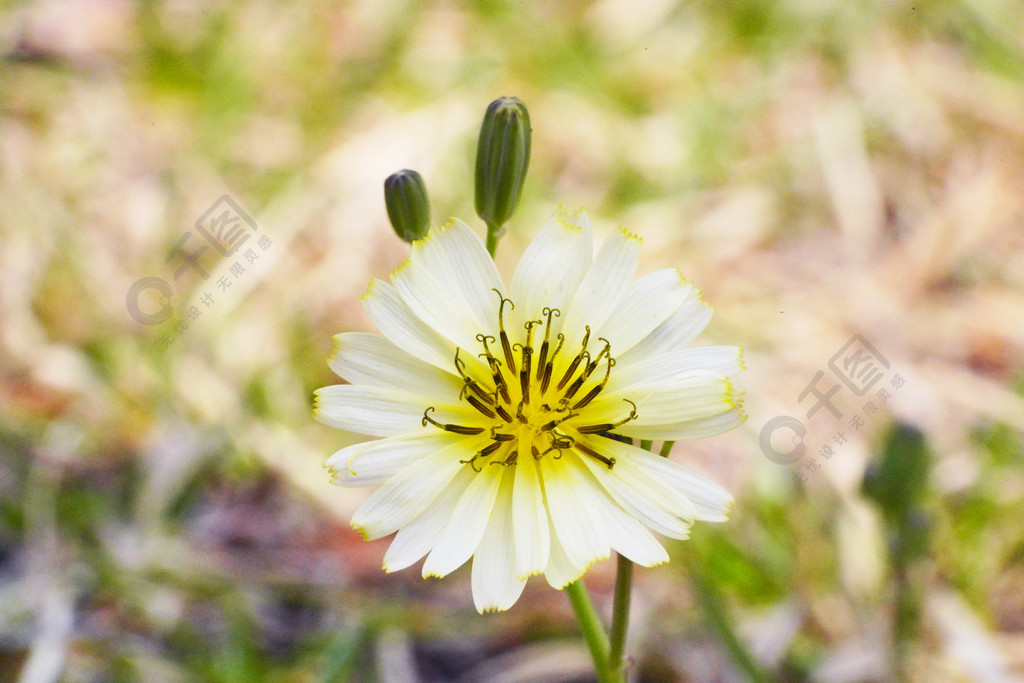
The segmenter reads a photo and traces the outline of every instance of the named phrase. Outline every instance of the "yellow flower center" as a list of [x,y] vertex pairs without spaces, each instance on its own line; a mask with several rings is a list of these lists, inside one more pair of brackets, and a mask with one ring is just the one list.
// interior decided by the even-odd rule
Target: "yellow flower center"
[[[574,449],[613,468],[615,460],[584,444],[569,433],[613,436],[611,430],[637,418],[636,405],[625,398],[632,408],[626,417],[616,422],[593,423],[586,419],[584,409],[606,388],[614,362],[609,340],[598,338],[602,345],[595,355],[589,348],[591,331],[588,325],[576,353],[567,363],[562,352],[566,337],[558,332],[552,341],[552,319],[561,316],[559,309],[544,307],[541,319],[525,322],[525,343],[511,343],[504,324],[504,311],[506,303],[514,309],[514,303],[499,293],[499,336],[479,334],[475,338],[481,345],[490,375],[489,379],[471,377],[457,349],[454,359],[455,368],[465,383],[460,398],[471,406],[490,427],[440,423],[430,416],[433,406],[425,410],[422,422],[453,433],[470,436],[489,433],[490,443],[463,462],[480,472],[479,461],[513,466],[520,454],[527,451],[538,460],[551,453],[558,459],[564,449]],[[544,327],[542,341],[536,346],[536,330]]]

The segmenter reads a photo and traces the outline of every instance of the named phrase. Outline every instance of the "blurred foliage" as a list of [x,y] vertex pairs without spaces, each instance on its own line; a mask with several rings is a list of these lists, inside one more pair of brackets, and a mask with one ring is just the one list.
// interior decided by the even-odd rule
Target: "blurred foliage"
[[[530,176],[497,258],[506,276],[529,236],[558,202],[586,205],[600,234],[618,223],[645,237],[644,269],[677,264],[717,307],[705,342],[747,346],[749,424],[734,434],[677,446],[674,456],[713,476],[737,495],[728,524],[695,526],[690,541],[670,543],[671,565],[637,572],[631,648],[639,680],[1006,680],[1024,675],[1024,311],[1024,42],[1024,7],[1002,0],[631,2],[620,0],[566,3],[228,0],[210,3],[39,0],[5,3],[0,17],[0,680],[327,681],[458,680],[526,679],[527,664],[553,680],[586,680],[587,664],[565,599],[535,579],[512,612],[479,618],[471,606],[466,569],[441,582],[379,571],[384,542],[364,543],[346,524],[362,493],[329,487],[321,461],[352,440],[309,420],[311,390],[334,381],[324,362],[337,331],[371,328],[357,303],[368,279],[390,273],[408,250],[388,229],[380,185],[395,168],[417,167],[430,187],[433,216],[472,218],[473,153],[481,109],[497,96],[516,95],[528,104],[534,130]],[[758,430],[774,414],[806,412],[796,396],[855,331],[872,340],[909,382],[830,460],[809,454],[792,466],[773,465],[757,451]],[[236,199],[271,243],[236,277],[211,248],[200,257],[209,279],[167,257],[186,231],[197,250],[196,219],[224,193]],[[174,318],[160,327],[143,326],[126,312],[126,291],[147,274],[172,283]],[[805,441],[813,451],[844,425],[817,416]],[[587,577],[600,607],[609,607],[609,562]]]

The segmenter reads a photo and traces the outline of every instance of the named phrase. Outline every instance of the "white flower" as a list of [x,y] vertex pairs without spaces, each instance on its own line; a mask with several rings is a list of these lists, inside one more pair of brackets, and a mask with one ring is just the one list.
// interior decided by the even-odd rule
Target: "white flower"
[[360,333],[338,334],[330,368],[350,383],[317,390],[315,417],[326,425],[383,438],[342,449],[326,460],[337,483],[346,486],[381,485],[353,515],[352,524],[369,541],[397,532],[384,558],[384,571],[404,569],[426,555],[422,575],[443,577],[473,558],[471,587],[479,611],[508,609],[518,598],[528,576],[544,573],[550,585],[561,590],[614,550],[645,567],[667,562],[668,555],[649,530],[677,539],[686,538],[694,520],[724,521],[732,497],[708,477],[629,443],[630,439],[674,440],[706,437],[738,426],[746,417],[729,377],[743,368],[740,348],[720,346],[685,349],[710,320],[711,310],[694,287],[674,269],[657,271],[632,282],[642,240],[620,229],[610,236],[594,259],[588,218],[581,212],[559,212],[530,244],[506,288],[479,238],[463,223],[454,219],[413,245],[410,258],[391,275],[391,285],[374,279],[361,301],[383,336]]

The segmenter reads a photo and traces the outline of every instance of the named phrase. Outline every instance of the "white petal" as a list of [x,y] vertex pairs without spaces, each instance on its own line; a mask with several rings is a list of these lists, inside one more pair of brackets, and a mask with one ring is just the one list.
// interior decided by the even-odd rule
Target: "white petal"
[[504,286],[493,260],[488,254],[484,245],[470,227],[458,219],[452,219],[443,225],[432,229],[426,238],[413,244],[410,258],[421,263],[434,279],[448,294],[449,298],[458,298],[475,317],[478,331],[494,332],[497,328],[498,295],[493,290],[504,293]]
[[734,498],[723,488],[706,476],[670,459],[639,449],[634,449],[631,462],[644,471],[648,477],[662,482],[674,488],[692,502],[696,509],[700,520],[712,522],[721,522],[727,520],[727,514]]
[[382,336],[356,332],[335,335],[335,351],[327,364],[340,377],[351,383],[392,389],[413,395],[448,403],[457,403],[464,384],[460,378],[414,357],[403,351]]
[[399,471],[416,460],[452,443],[453,435],[437,431],[404,435],[356,444],[340,450],[329,457],[325,464],[330,468],[332,475],[332,482],[342,486],[366,486],[382,484]]
[[615,411],[615,404],[620,403],[619,412],[628,414],[629,408],[620,406],[627,399],[637,406],[637,418],[615,430],[625,435],[628,430],[691,420],[720,414],[736,408],[742,395],[735,391],[729,378],[707,370],[691,370],[677,373],[665,379],[636,385],[631,389],[604,392],[587,409],[602,415]]
[[569,308],[565,313],[562,331],[569,343],[578,342],[584,335],[586,326],[596,329],[606,321],[628,289],[637,267],[641,249],[641,239],[620,228],[606,239],[586,275],[581,282]]
[[351,523],[368,541],[388,535],[405,526],[420,515],[441,493],[445,487],[451,485],[457,473],[465,466],[459,460],[464,459],[487,443],[488,437],[460,439],[451,445],[422,457],[397,473],[376,491],[355,511]]
[[476,473],[457,504],[443,533],[424,563],[423,577],[442,577],[453,571],[469,560],[478,546],[491,516],[504,467],[483,467],[481,472]]
[[675,269],[664,269],[645,275],[631,285],[619,303],[602,325],[595,329],[595,336],[608,339],[614,356],[622,355],[671,317],[687,298],[693,286]]
[[586,567],[581,569],[570,562],[556,534],[552,534],[551,541],[550,559],[545,570],[545,577],[551,587],[560,590],[580,578],[586,572]]
[[664,548],[650,532],[635,518],[630,515],[610,498],[603,512],[611,546],[615,551],[641,566],[650,567],[668,562],[669,557]]
[[700,290],[692,288],[684,301],[670,318],[657,327],[631,349],[625,352],[620,351],[616,357],[619,363],[628,364],[637,358],[646,358],[676,351],[689,345],[705,328],[712,317],[713,309],[703,300]]
[[509,609],[518,599],[527,581],[517,578],[515,555],[510,539],[513,533],[513,520],[512,503],[514,474],[506,468],[505,469],[491,518],[473,558],[472,571],[472,589],[475,606],[480,613]]
[[468,426],[475,426],[486,419],[467,404],[453,405],[431,400],[410,396],[396,390],[354,385],[331,385],[314,391],[314,418],[326,425],[352,432],[373,436],[395,436],[404,434],[423,433],[436,428],[422,425],[424,414],[429,407],[434,409],[430,414],[431,418],[442,424],[458,424]]
[[583,571],[596,561],[607,558],[610,553],[609,541],[602,514],[598,489],[599,485],[578,462],[574,453],[568,451],[560,458],[546,458],[541,463],[546,499],[555,532],[570,564]]
[[416,316],[394,288],[386,282],[374,279],[361,299],[364,308],[377,329],[395,345],[409,354],[445,371],[455,374],[454,359],[456,346]]
[[656,440],[676,440],[697,439],[717,435],[736,428],[746,420],[747,416],[741,405],[737,404],[734,408],[720,414],[689,420],[664,424],[635,426],[631,422],[615,429],[616,433],[632,438]]
[[692,502],[666,483],[653,478],[633,461],[634,452],[643,450],[621,442],[601,437],[582,436],[567,429],[577,442],[589,447],[605,456],[617,460],[612,470],[596,459],[581,453],[580,458],[615,501],[647,527],[668,537],[680,539],[688,537],[691,524],[698,515],[697,510]]
[[437,279],[422,261],[411,257],[391,274],[390,279],[402,299],[417,317],[449,341],[466,349],[477,347],[476,335],[481,333],[480,323],[476,320],[475,312],[458,289],[453,289]]
[[383,571],[392,572],[403,569],[415,563],[425,555],[436,545],[449,521],[455,506],[472,479],[474,472],[469,468],[463,468],[428,507],[416,518],[398,530],[385,555],[383,562]]
[[393,436],[413,432],[420,427],[424,405],[406,401],[392,390],[352,385],[332,385],[314,391],[314,418],[326,425],[352,432],[373,436]]
[[640,356],[631,353],[625,361],[618,358],[609,383],[605,391],[609,392],[636,387],[643,384],[665,380],[697,370],[706,370],[724,376],[734,375],[745,368],[742,358],[742,349],[734,346],[708,346],[688,349],[682,348],[668,352],[649,356]]
[[514,476],[514,488],[512,494],[513,534],[512,538],[515,552],[515,576],[524,579],[529,576],[542,572],[547,565],[549,556],[550,533],[547,513],[540,483],[537,464],[532,455],[528,441],[522,438]]
[[584,212],[572,213],[560,210],[532,241],[521,258],[514,274],[509,290],[515,309],[507,312],[506,326],[510,333],[522,330],[524,322],[534,319],[541,319],[543,307],[555,308],[566,312],[580,283],[591,263],[593,249],[589,220]]

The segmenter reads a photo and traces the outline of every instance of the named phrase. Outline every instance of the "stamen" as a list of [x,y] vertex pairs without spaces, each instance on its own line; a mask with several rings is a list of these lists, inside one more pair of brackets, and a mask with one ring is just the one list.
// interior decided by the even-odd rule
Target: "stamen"
[[[511,398],[509,393],[502,373],[500,367],[500,362],[490,354],[487,354],[488,363],[492,374],[492,378],[495,384],[496,390],[496,395],[499,394],[506,403],[511,403]],[[498,403],[495,399],[494,404]]]
[[436,409],[432,406],[425,409],[421,423],[423,427],[426,427],[428,422],[438,428],[447,431],[463,435],[475,435],[480,434],[487,430],[483,428],[469,427],[453,424],[443,424],[438,422],[429,416],[430,412]]
[[551,430],[552,436],[548,439],[551,446],[557,449],[562,448],[570,448],[575,444],[575,440],[570,436],[564,434],[556,429]]
[[[561,333],[557,334],[558,343],[554,351],[551,355],[546,364],[543,364],[543,372],[540,387],[540,392],[541,394],[545,393],[549,385],[553,369],[553,364],[554,360],[562,346],[565,336]],[[540,373],[540,364],[538,367]]]
[[602,358],[606,355],[610,355],[610,342],[600,337],[600,341],[605,341],[605,346],[593,360],[589,362],[582,374],[584,380],[588,379],[594,371]]
[[492,335],[487,335],[480,333],[475,336],[476,340],[482,344],[484,348],[485,354],[489,360],[493,357],[490,350],[488,346],[488,342],[494,342],[496,338]]
[[540,427],[540,431],[548,431],[552,430],[559,424],[574,417],[578,416],[578,413],[574,413],[570,411],[563,417],[556,419],[554,419],[545,424]]
[[558,384],[556,388],[560,390],[562,389],[575,372],[584,357],[589,361],[590,357],[589,352],[585,350],[581,350],[569,365],[569,367],[563,377]]
[[491,437],[494,441],[501,442],[505,442],[514,440],[517,437],[513,434],[507,434],[496,431],[497,427],[491,427]]
[[493,410],[485,405],[478,399],[474,396],[470,395],[465,397],[465,400],[471,404],[477,411],[489,418],[495,418],[496,414]]
[[637,419],[638,415],[635,403],[628,399],[622,399],[633,407],[630,414],[625,418],[614,423],[608,423],[578,427],[577,430],[582,434],[598,434],[606,432],[623,425],[633,420]]
[[535,451],[535,459],[539,459],[548,453],[553,451],[557,451],[557,455],[552,458],[558,460],[563,456],[563,452],[561,448],[556,448],[555,446],[551,446],[543,452],[536,456],[536,448]]
[[582,443],[576,442],[575,447],[584,453],[598,460],[604,464],[610,469],[613,469],[616,462],[616,458],[606,456],[594,450]]
[[610,375],[610,370],[615,364],[615,359],[609,357],[607,362],[605,375],[601,382],[593,387],[580,401],[573,405],[573,410],[577,410],[589,404],[606,386]]
[[534,326],[541,324],[542,321],[527,321],[524,325],[527,332],[526,345],[514,344],[512,348],[520,347],[522,354],[522,367],[520,371],[520,377],[521,393],[523,401],[528,405],[530,398],[529,386],[531,370],[531,365],[533,350],[532,344],[533,330]]
[[498,294],[500,299],[498,316],[499,318],[499,336],[507,366],[510,372],[515,373],[515,364],[509,339],[504,327],[503,320],[503,309],[505,304],[508,303],[514,311],[514,304],[511,299],[507,299],[502,295],[500,291],[495,288],[491,290]]
[[460,376],[466,384],[460,392],[460,399],[467,397],[466,390],[468,389],[472,391],[482,400],[493,405],[494,401],[493,397],[489,394],[474,380],[465,373],[465,362],[459,358],[460,349],[457,347],[454,360],[456,369]]
[[507,423],[512,423],[514,419],[512,415],[508,411],[503,404],[497,404],[494,409],[497,414]]
[[482,470],[477,467],[475,461],[480,458],[490,456],[503,445],[499,442],[490,444],[479,451],[471,458],[467,460],[460,460],[460,464],[469,464],[475,472],[481,472]]
[[545,336],[541,346],[537,370],[537,379],[540,380],[543,376],[546,365],[549,345],[552,317],[560,317],[560,310],[553,308],[545,307],[542,311],[543,315],[547,316],[545,327]]
[[566,391],[562,399],[560,399],[560,405],[566,406],[574,395],[579,391],[586,379],[585,374],[582,374],[576,378]]

